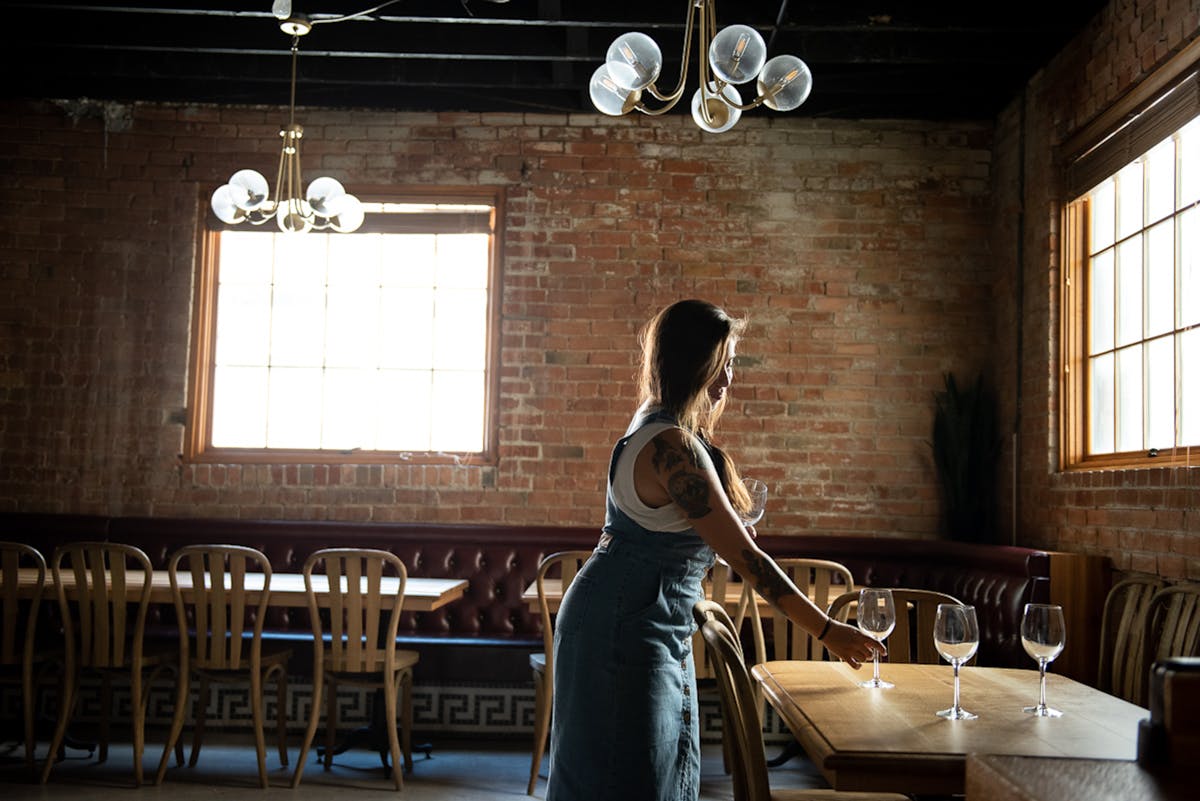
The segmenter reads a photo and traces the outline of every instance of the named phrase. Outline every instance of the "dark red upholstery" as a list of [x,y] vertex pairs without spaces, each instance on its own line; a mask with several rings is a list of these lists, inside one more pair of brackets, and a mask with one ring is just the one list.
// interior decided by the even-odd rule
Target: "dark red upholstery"
[[[599,528],[519,526],[496,524],[445,524],[108,517],[0,514],[1,538],[32,544],[48,556],[61,543],[86,538],[134,544],[146,551],[155,567],[165,567],[169,556],[182,545],[207,542],[247,545],[265,552],[277,572],[299,572],[307,555],[322,547],[341,546],[381,548],[398,554],[412,576],[465,578],[470,584],[462,599],[434,612],[406,613],[401,624],[401,637],[414,645],[541,649],[541,623],[520,597],[533,581],[540,558],[557,550],[591,548],[599,536]],[[848,565],[859,584],[941,590],[977,606],[981,631],[980,664],[1025,667],[1028,661],[1019,642],[1019,622],[1024,602],[1049,598],[1049,561],[1046,553],[1026,548],[975,545],[943,541],[883,538],[763,535],[759,541],[773,555],[832,559]],[[272,608],[266,630],[304,640],[310,631],[306,610]],[[488,670],[490,662],[477,654],[473,665],[458,665],[468,673]],[[522,653],[512,662],[526,673]]]

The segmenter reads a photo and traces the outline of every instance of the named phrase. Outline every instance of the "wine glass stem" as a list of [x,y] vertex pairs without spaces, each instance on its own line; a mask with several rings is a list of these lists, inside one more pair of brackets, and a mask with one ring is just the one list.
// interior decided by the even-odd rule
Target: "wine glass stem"
[[880,660],[879,651],[875,650],[873,654],[874,681],[877,685],[880,681]]
[[1039,659],[1040,683],[1040,693],[1039,708],[1046,709],[1046,672],[1047,662],[1043,659]]
[[960,694],[959,671],[959,665],[958,661],[953,661],[953,668],[954,695],[953,704],[953,709],[957,712],[960,708]]

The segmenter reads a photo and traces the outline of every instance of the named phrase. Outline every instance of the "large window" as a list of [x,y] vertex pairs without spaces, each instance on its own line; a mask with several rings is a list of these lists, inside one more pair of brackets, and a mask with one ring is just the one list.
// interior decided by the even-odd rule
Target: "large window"
[[359,232],[286,234],[268,228],[226,227],[212,221],[206,236],[198,286],[187,457],[196,461],[345,462],[490,460],[494,449],[495,407],[499,197],[494,194],[441,195],[391,197],[378,203],[364,197],[367,219]]
[[[1181,123],[1180,117],[1193,116],[1189,105],[1172,107],[1169,95],[1166,108],[1151,109],[1144,118],[1158,124],[1126,139],[1123,145],[1142,144],[1126,160],[1070,203],[1065,216],[1064,305],[1065,435],[1064,462],[1067,467],[1154,465],[1186,460],[1188,448],[1200,449],[1200,117]],[[1194,94],[1194,81],[1183,86]],[[1156,132],[1155,141],[1147,141],[1147,134]]]

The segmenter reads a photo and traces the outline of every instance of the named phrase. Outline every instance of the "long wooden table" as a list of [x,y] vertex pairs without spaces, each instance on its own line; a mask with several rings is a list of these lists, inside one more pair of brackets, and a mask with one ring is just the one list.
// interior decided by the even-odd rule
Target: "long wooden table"
[[966,773],[966,801],[1071,801],[1078,799],[1093,801],[1191,801],[1197,797],[1194,771],[1183,767],[1149,769],[1135,762],[1082,759],[988,755],[973,754],[968,757]]
[[1114,760],[1136,759],[1138,722],[1149,715],[1147,710],[1053,672],[1048,677],[1048,703],[1064,712],[1063,718],[1038,718],[1021,711],[1038,700],[1037,670],[970,667],[961,668],[961,704],[979,716],[976,720],[949,721],[934,715],[952,704],[953,673],[948,665],[882,664],[881,676],[897,685],[891,690],[872,690],[857,685],[871,674],[869,665],[856,672],[842,662],[796,661],[757,664],[752,671],[770,701],[816,766],[835,789],[947,795],[964,793],[966,755],[976,753]]
[[[468,586],[467,580],[411,577],[406,582],[403,609],[407,611],[432,611],[460,598]],[[285,607],[307,607],[307,597],[302,574],[288,573],[272,573],[270,585],[270,605]],[[151,575],[151,603],[173,603],[168,570],[155,570]],[[399,579],[395,577],[384,577],[381,586],[383,607],[389,609],[399,590]],[[19,595],[30,597],[36,584],[37,570],[24,568],[19,571]],[[264,584],[264,573],[247,574],[247,601],[256,604]],[[127,594],[136,595],[144,587],[145,573],[131,570],[127,575]],[[191,573],[180,572],[178,576],[180,587],[186,599],[191,590]],[[46,574],[46,587],[43,597],[48,600],[55,598],[55,587],[52,572],[48,570]],[[314,590],[325,591],[329,587],[323,574],[313,574]],[[64,586],[74,587],[74,574],[63,572]]]

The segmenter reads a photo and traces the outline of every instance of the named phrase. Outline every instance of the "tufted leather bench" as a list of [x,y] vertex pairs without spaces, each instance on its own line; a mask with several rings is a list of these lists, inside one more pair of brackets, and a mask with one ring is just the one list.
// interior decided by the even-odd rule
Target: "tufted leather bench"
[[[187,543],[214,542],[248,545],[264,552],[277,572],[299,572],[307,555],[318,548],[337,546],[381,548],[398,554],[412,576],[467,579],[470,584],[462,599],[433,612],[407,612],[401,621],[400,640],[422,652],[422,671],[449,681],[529,681],[527,652],[542,649],[540,620],[520,598],[533,579],[541,557],[559,550],[593,547],[599,528],[474,524],[370,523],[357,522],[115,517],[42,514],[0,514],[0,537],[32,544],[48,556],[57,545],[73,540],[94,539],[131,543],[146,551],[155,567],[165,567],[170,554]],[[1030,667],[1019,640],[1019,623],[1024,602],[1050,600],[1050,562],[1048,553],[1027,548],[896,538],[763,535],[758,542],[772,555],[831,559],[848,565],[859,584],[924,588],[947,592],[978,608],[982,640],[978,658],[981,665]],[[272,608],[265,627],[270,636],[304,642],[311,636],[306,609]],[[173,622],[160,618],[156,621],[163,632],[173,630]],[[292,669],[304,670],[307,660],[296,659]]]

